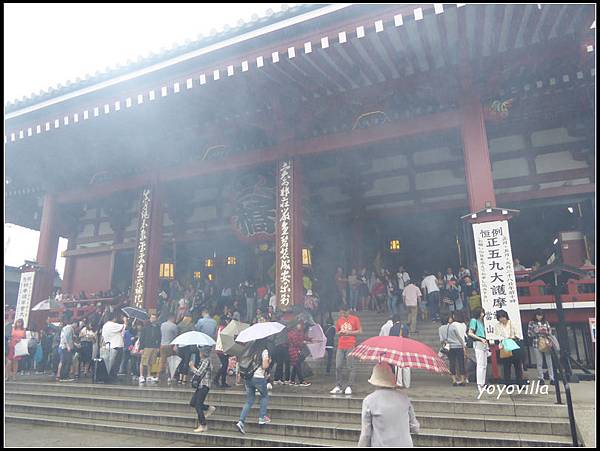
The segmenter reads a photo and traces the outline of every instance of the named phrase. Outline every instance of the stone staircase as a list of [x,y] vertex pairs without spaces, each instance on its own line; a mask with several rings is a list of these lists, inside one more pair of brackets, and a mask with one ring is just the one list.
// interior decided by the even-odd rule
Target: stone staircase
[[[192,433],[196,420],[195,411],[188,405],[192,392],[190,388],[160,386],[139,387],[135,385],[95,385],[81,382],[61,383],[34,381],[18,381],[5,384],[5,420],[9,427],[14,422],[168,438],[204,446],[328,446],[351,447],[356,446],[360,433],[360,417],[363,396],[335,396],[327,394],[327,387],[314,385],[303,389],[277,385],[269,401],[269,414],[273,420],[268,426],[258,426],[258,402],[254,405],[247,422],[247,434],[243,437],[234,427],[245,400],[245,395],[240,387],[223,390],[210,390],[207,403],[217,406],[217,412],[208,420],[209,432],[202,434]],[[442,387],[449,396],[429,392],[434,399],[421,399],[410,394],[422,431],[412,437],[416,446],[464,447],[473,446],[570,446],[569,426],[566,408],[548,403],[526,402],[515,402],[511,399],[483,401],[471,396],[456,399],[451,387]]]

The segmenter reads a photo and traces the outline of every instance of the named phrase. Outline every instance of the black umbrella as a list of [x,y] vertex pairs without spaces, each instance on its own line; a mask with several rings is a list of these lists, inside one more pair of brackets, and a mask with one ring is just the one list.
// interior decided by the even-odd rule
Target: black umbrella
[[149,319],[149,314],[145,311],[141,309],[134,307],[123,307],[122,310],[124,314],[131,318],[139,319],[140,320],[145,321]]

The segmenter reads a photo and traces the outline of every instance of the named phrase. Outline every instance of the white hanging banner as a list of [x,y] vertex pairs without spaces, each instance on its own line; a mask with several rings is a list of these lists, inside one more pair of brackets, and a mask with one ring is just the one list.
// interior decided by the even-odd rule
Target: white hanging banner
[[21,277],[18,294],[15,316],[15,321],[20,318],[23,318],[24,326],[27,329],[33,292],[33,286],[35,275],[35,271],[29,271],[27,272],[22,272]]
[[152,191],[149,187],[142,191],[138,225],[138,231],[134,264],[132,294],[132,304],[138,308],[144,308],[144,302],[146,283],[147,265],[149,249],[150,231],[150,219],[152,204]]
[[292,260],[293,249],[292,242],[292,224],[293,224],[291,199],[293,195],[292,189],[293,185],[293,164],[291,160],[287,160],[278,164],[278,188],[279,192],[278,196],[277,215],[278,220],[276,248],[277,264],[276,270],[277,276],[277,285],[278,309],[286,310],[292,306],[292,289],[293,283]]
[[522,340],[523,337],[520,314],[509,234],[508,222],[505,220],[473,224],[473,229],[478,267],[479,281],[482,306],[486,313],[484,320],[487,338],[493,340],[500,339],[494,332],[495,328],[498,323],[494,314],[499,310],[505,310],[508,314],[510,320],[517,332],[517,336]]

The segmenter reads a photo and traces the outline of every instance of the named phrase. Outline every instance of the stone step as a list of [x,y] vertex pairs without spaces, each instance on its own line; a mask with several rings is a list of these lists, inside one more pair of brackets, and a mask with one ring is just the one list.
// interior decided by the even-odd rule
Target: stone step
[[320,447],[331,447],[335,446],[350,447],[355,447],[357,443],[338,440],[324,440],[326,439],[282,437],[263,432],[259,434],[251,433],[243,435],[231,424],[231,431],[211,430],[204,433],[194,433],[191,429],[178,427],[157,425],[150,426],[142,423],[122,423],[111,421],[103,421],[88,419],[78,419],[54,417],[50,418],[40,415],[16,413],[6,413],[4,422],[22,423],[46,426],[95,430],[104,432],[123,433],[145,437],[152,436],[188,442],[204,446],[221,447],[269,447],[273,446]]
[[[317,446],[355,447],[357,443],[353,441],[331,440],[317,438],[301,437],[278,436],[270,433],[270,425],[266,425],[260,434],[250,433],[243,436],[235,431],[231,432],[223,430],[212,429],[202,434],[193,433],[189,428],[159,425],[150,425],[142,423],[123,423],[112,421],[102,421],[93,419],[50,417],[38,414],[30,414],[7,412],[5,416],[5,421],[61,427],[87,429],[147,436],[157,436],[165,438],[174,438],[180,441],[188,441],[204,445],[221,446]],[[492,446],[499,447],[542,446],[567,446],[571,443],[569,437],[549,436],[538,434],[511,434],[492,432],[476,435],[472,432],[452,431],[446,431],[422,428],[419,434],[412,435],[415,446],[443,446],[447,447]]]
[[[12,382],[5,385],[5,396],[55,396],[67,399],[99,399],[106,398],[140,400],[154,402],[189,402],[192,395],[192,389],[153,387],[118,386],[114,385],[108,386],[76,383],[72,384]],[[422,399],[410,397],[417,414],[429,412],[463,415],[473,414],[478,415],[501,415],[525,417],[538,416],[540,410],[544,410],[546,416],[552,418],[566,418],[568,414],[564,405],[544,404],[533,402],[499,402],[484,400],[465,401],[454,399]],[[339,409],[361,409],[363,396],[351,395],[353,396],[306,393],[276,393],[270,394],[269,405],[275,407],[296,407],[305,409],[318,408],[334,410]],[[216,405],[230,403],[241,407],[245,402],[245,393],[240,391],[214,389],[209,392],[208,400]]]
[[[20,400],[6,399],[5,411],[32,414],[45,414],[49,416],[71,416],[77,418],[93,418],[101,420],[110,419],[116,421],[135,422],[186,427],[193,427],[197,415],[186,402],[170,403],[171,409],[176,406],[177,410],[163,410],[166,403],[156,406],[134,404],[127,400],[114,400],[108,405],[99,407],[97,402],[93,403],[80,399],[78,403],[70,404],[63,399],[44,401],[38,397],[28,400]],[[350,440],[358,440],[360,433],[360,423],[361,413],[359,409],[349,410],[338,413],[321,409],[305,409],[269,408],[269,414],[274,421],[271,433],[295,436]],[[417,417],[422,427],[428,429],[453,430],[485,432],[532,433],[564,436],[569,434],[569,424],[567,419],[553,419],[521,418],[485,415],[461,415],[417,412]],[[242,406],[238,404],[216,404],[218,414],[210,418],[210,426],[219,429],[229,427],[239,416]],[[250,417],[258,418],[258,406],[254,405]],[[253,425],[258,432],[258,424]]]

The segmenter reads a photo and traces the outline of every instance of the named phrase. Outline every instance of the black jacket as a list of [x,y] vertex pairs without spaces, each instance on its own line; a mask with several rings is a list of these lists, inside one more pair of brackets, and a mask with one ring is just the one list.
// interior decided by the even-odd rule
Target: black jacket
[[141,332],[140,339],[140,350],[147,348],[160,348],[161,338],[161,333],[160,326],[158,322],[144,326]]

